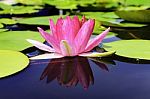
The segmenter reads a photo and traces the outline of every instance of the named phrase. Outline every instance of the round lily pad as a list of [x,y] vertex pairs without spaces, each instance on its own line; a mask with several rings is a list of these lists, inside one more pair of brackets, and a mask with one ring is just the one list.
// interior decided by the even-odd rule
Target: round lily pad
[[55,16],[46,16],[42,17],[44,16],[40,17],[37,17],[27,18],[20,19],[19,18],[18,23],[22,24],[35,25],[49,25],[49,21],[48,21],[50,18],[54,20],[56,23],[56,20],[61,16],[57,15]]
[[1,78],[11,75],[20,71],[27,67],[29,63],[29,61],[28,57],[21,53],[21,52],[6,50],[0,50],[0,65],[1,63],[0,68],[0,78]]
[[25,40],[28,39],[32,39],[37,40],[42,42],[43,41],[45,40],[41,37],[40,33],[31,31],[7,31],[5,32],[0,32],[0,50],[11,50],[20,51],[32,46],[33,45],[29,43]]
[[121,41],[117,41],[108,43],[104,43],[104,46],[105,50],[110,51],[114,51],[115,49],[116,53],[115,54],[119,56],[121,56],[129,58],[141,59],[150,60],[150,40],[119,40]]
[[9,30],[7,29],[1,29],[0,27],[0,32],[3,32]]
[[11,25],[12,24],[16,24],[16,21],[12,19],[6,18],[1,18],[0,21],[0,23]]
[[119,10],[121,11],[116,11],[116,13],[119,17],[128,21],[135,22],[150,22],[150,10]]

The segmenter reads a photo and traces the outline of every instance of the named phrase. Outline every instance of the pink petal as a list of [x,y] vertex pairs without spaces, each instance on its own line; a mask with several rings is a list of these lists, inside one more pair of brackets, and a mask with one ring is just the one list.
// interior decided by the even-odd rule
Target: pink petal
[[86,47],[84,52],[86,52],[91,50],[99,44],[104,38],[107,34],[109,32],[110,28],[109,28],[103,32],[94,38],[95,39],[90,40],[90,43],[89,41]]
[[59,42],[64,39],[64,31],[62,30],[63,20],[61,16],[57,21],[56,26],[57,39],[58,43]]
[[49,20],[50,25],[50,29],[53,36],[57,39],[56,28],[56,27],[52,19]]
[[28,58],[32,60],[45,59],[49,59],[60,58],[65,57],[60,54],[54,53],[47,53],[45,54],[44,54],[36,56],[30,58]]
[[70,16],[67,16],[66,19],[65,18],[62,26],[62,29],[64,37],[64,40],[66,40],[70,43],[72,43],[74,36],[74,30],[73,25],[74,25],[72,20],[71,20]]
[[66,40],[62,40],[60,43],[60,46],[62,55],[67,56],[72,56],[72,48],[71,47]]
[[42,28],[38,27],[38,29],[44,39],[55,49],[55,51],[59,53],[60,51],[59,44],[57,40],[51,35],[43,30]]
[[73,23],[74,34],[74,38],[73,36],[74,39],[80,29],[80,22],[78,16],[74,16],[73,21],[72,19]]
[[68,17],[67,15],[66,20],[65,18],[63,24],[62,28],[64,35],[64,40],[67,40],[69,44],[74,45],[74,40],[80,28],[80,22],[77,16],[74,16],[74,18],[72,20],[69,15]]
[[87,44],[93,31],[95,23],[95,20],[89,19],[91,20],[89,20],[83,24],[77,35],[75,39],[76,47],[76,48],[78,52],[79,53],[80,53],[84,51],[86,46],[87,46]]
[[49,46],[46,45],[40,42],[35,40],[27,39],[28,42],[32,44],[36,47],[42,50],[50,52],[55,52],[55,50]]

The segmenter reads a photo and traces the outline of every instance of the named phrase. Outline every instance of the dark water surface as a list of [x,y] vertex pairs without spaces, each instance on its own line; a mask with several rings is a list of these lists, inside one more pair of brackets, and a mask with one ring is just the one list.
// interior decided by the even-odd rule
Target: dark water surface
[[0,80],[0,99],[79,99],[133,99],[150,99],[150,64],[138,64],[128,63],[117,61],[113,61],[108,59],[100,60],[102,62],[97,62],[90,59],[78,57],[75,57],[70,59],[66,58],[54,60],[31,61],[29,67],[23,71],[10,77],[4,78]]

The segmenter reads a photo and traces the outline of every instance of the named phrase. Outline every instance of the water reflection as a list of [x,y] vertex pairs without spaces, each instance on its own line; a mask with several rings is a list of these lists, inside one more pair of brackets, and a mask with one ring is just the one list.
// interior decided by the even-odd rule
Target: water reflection
[[[81,84],[84,89],[88,89],[89,86],[94,84],[94,77],[90,66],[89,59],[81,57],[71,57],[67,58],[55,59],[50,60],[49,64],[48,65],[44,70],[40,78],[42,81],[45,78],[47,78],[47,83],[49,83],[56,79],[61,86],[70,87],[76,86],[79,82]],[[108,71],[108,70],[107,66],[103,63],[101,61],[100,63],[98,59],[91,58],[93,59],[90,60],[93,62],[102,69]]]

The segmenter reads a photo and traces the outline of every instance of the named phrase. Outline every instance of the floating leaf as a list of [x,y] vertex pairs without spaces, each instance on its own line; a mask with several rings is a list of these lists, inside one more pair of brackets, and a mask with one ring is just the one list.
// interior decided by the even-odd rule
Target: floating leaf
[[23,14],[30,13],[34,13],[39,11],[39,9],[43,8],[39,6],[8,6],[8,9],[7,7],[2,10],[0,10],[0,14]]
[[28,57],[21,53],[16,51],[4,50],[0,50],[0,65],[1,63],[0,68],[0,78],[8,76],[21,71],[22,70],[26,68],[29,63],[29,61]]
[[116,11],[116,13],[119,17],[128,21],[135,22],[150,22],[150,10],[119,10],[121,11]]
[[81,12],[81,14],[86,16],[88,18],[92,18],[97,20],[101,20],[100,21],[104,19],[107,20],[108,18],[108,21],[110,17],[110,19],[119,18],[114,12]]
[[12,19],[6,18],[1,18],[0,21],[0,23],[7,24],[16,24],[16,21]]
[[106,26],[121,27],[142,27],[147,25],[145,24],[131,23],[127,22],[123,22],[119,20],[118,22],[118,18],[120,18],[113,12],[82,12],[81,14],[85,15],[87,18],[92,18],[96,20],[101,22],[101,24]]
[[3,32],[9,30],[7,29],[0,29],[0,32]]
[[44,3],[51,5],[56,6],[56,8],[61,9],[77,9],[78,2],[75,0],[43,0]]
[[150,60],[150,40],[122,40],[118,41],[108,43],[105,43],[104,46],[105,50],[110,51],[114,51],[115,49],[116,53],[115,54],[119,56],[127,57],[128,58],[132,58],[141,59]]
[[140,27],[147,26],[147,24],[143,24],[135,23],[123,22],[121,23],[116,20],[110,20],[108,21],[101,21],[101,24],[106,26],[119,27]]
[[50,16],[38,17],[26,18],[20,19],[19,18],[18,23],[23,24],[36,25],[49,25],[49,21],[48,21],[51,17],[56,23],[56,20],[61,16],[57,15],[55,16]]
[[0,28],[3,28],[4,27],[3,24],[0,23]]
[[42,5],[43,4],[42,0],[16,0],[16,2],[21,3],[27,5]]
[[124,3],[126,5],[137,5],[137,6],[141,5],[145,5],[150,6],[150,0],[122,0],[125,1],[121,3]]
[[11,5],[3,4],[5,3],[0,3],[0,8],[3,9],[11,9]]
[[32,45],[27,42],[26,39],[34,39],[40,41],[44,41],[41,36],[38,32],[28,31],[9,31],[5,32],[0,32],[0,49],[5,50],[15,50],[20,51],[32,46]]

